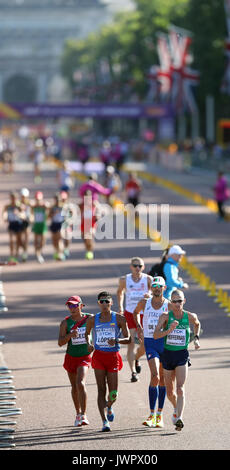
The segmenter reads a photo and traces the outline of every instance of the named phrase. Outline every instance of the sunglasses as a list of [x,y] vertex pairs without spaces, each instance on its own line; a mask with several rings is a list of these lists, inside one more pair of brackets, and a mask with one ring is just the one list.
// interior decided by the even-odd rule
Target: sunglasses
[[68,306],[70,309],[75,308],[80,306],[80,303],[73,304],[69,303]]
[[138,267],[141,268],[143,267],[143,265],[137,264],[132,264],[133,267],[136,268]]
[[101,304],[105,303],[108,304],[111,302],[110,300],[106,299],[100,299],[99,302]]
[[158,284],[152,284],[153,289],[154,287],[163,288],[163,286]]
[[181,300],[173,300],[170,302],[175,303],[181,303],[179,304],[183,303],[183,300],[179,299]]

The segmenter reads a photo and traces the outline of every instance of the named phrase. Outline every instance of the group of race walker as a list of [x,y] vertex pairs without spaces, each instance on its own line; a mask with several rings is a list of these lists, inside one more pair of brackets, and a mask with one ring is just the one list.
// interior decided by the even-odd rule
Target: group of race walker
[[[99,202],[99,196],[103,195],[109,204],[112,204],[110,198],[116,194],[121,188],[121,184],[119,176],[115,171],[114,167],[108,166],[106,169],[105,187],[97,181],[97,174],[94,173],[89,176],[87,181],[80,186],[79,191],[79,198],[76,200],[77,204],[70,201],[70,192],[69,173],[65,166],[61,171],[66,175],[59,182],[59,191],[54,194],[53,198],[53,202],[45,201],[42,190],[37,190],[31,200],[29,188],[22,188],[19,195],[15,192],[11,192],[9,196],[9,202],[5,206],[3,210],[3,220],[8,224],[9,244],[10,257],[8,261],[16,263],[19,261],[20,255],[23,262],[27,261],[28,257],[29,239],[31,231],[34,233],[34,247],[36,259],[40,263],[44,263],[45,259],[43,253],[46,241],[46,233],[50,230],[53,249],[53,258],[58,261],[63,261],[70,256],[70,245],[73,235],[74,225],[79,228],[80,236],[84,243],[85,249],[85,258],[91,261],[94,257],[94,241],[97,223],[101,215],[101,205]],[[139,196],[141,189],[141,184],[136,176],[131,172],[124,188],[128,202],[134,205],[138,204]],[[75,212],[78,206],[79,211]]]
[[[67,345],[63,367],[67,371],[70,382],[72,397],[76,412],[75,426],[79,427],[90,424],[86,414],[87,399],[86,378],[90,365],[94,370],[98,394],[97,403],[102,422],[102,432],[107,432],[111,430],[111,422],[115,420],[114,404],[118,395],[118,373],[123,367],[122,357],[119,351],[121,345],[127,345],[127,359],[131,372],[131,382],[138,382],[141,370],[140,358],[145,353],[150,372],[149,395],[149,416],[141,423],[149,428],[164,428],[163,411],[166,395],[172,405],[172,421],[176,431],[181,431],[184,426],[183,415],[185,404],[185,383],[190,363],[188,347],[192,337],[189,326],[193,327],[193,338],[195,349],[199,349],[200,322],[196,314],[183,309],[186,301],[183,290],[189,286],[179,277],[179,262],[185,251],[178,245],[174,245],[169,248],[163,271],[165,275],[158,275],[152,276],[143,272],[145,268],[144,261],[138,257],[131,258],[130,272],[119,279],[117,294],[118,312],[113,311],[113,298],[109,292],[103,291],[98,294],[97,300],[99,312],[94,315],[82,311],[84,305],[80,296],[72,296],[65,302],[70,314],[61,322],[58,342],[59,346]],[[170,280],[167,284],[167,274],[170,268],[173,273]],[[134,353],[137,336],[139,345]],[[124,301],[125,295],[125,310],[123,309]],[[172,283],[172,276],[174,280],[174,287]]]

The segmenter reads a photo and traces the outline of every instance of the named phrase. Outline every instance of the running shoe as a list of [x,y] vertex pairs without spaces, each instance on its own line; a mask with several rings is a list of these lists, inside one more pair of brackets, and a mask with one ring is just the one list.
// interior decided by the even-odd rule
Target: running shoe
[[142,424],[149,427],[156,427],[156,415],[154,414],[150,414],[150,415],[145,421],[144,420]]
[[81,418],[81,425],[89,425],[89,422],[87,417],[85,416],[87,415],[82,415]]
[[136,373],[138,373],[138,375],[141,371],[141,366],[138,360],[135,361],[135,365]]
[[159,428],[163,428],[164,426],[163,417],[162,413],[158,413],[157,411],[156,416],[156,427]]
[[17,258],[12,256],[13,257],[10,257],[8,258],[8,262],[17,263],[18,263],[18,259]]
[[181,431],[184,426],[184,424],[181,418],[179,418],[176,420],[175,427],[176,425],[175,430],[177,431]]
[[25,251],[22,255],[22,261],[25,262],[26,262],[28,258],[28,255]]
[[138,377],[136,373],[134,372],[133,371],[131,378],[131,382],[137,382],[138,381]]
[[92,260],[94,257],[94,253],[91,251],[87,251],[85,255],[85,258],[89,260]]
[[76,415],[76,417],[74,425],[76,427],[80,427],[82,423],[81,422],[81,414],[77,414],[79,415]]
[[67,258],[70,256],[70,252],[69,249],[65,248],[67,249],[64,249],[64,253],[66,259]]
[[102,432],[107,432],[111,431],[109,423],[106,419],[103,423]]
[[111,406],[110,409],[108,406],[107,411],[107,417],[108,421],[112,422],[114,419],[115,415],[113,410]]
[[37,261],[41,264],[45,263],[44,262],[44,259],[42,255],[40,254],[41,255],[37,255]]

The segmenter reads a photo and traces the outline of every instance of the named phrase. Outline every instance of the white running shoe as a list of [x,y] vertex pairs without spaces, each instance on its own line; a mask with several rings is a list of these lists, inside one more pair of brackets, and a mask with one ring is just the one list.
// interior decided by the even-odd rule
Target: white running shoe
[[76,417],[74,425],[76,427],[80,427],[82,425],[81,418],[82,418],[81,414],[77,414],[79,415],[76,415]]
[[81,425],[89,425],[89,422],[87,417],[85,416],[87,415],[82,415],[81,418]]

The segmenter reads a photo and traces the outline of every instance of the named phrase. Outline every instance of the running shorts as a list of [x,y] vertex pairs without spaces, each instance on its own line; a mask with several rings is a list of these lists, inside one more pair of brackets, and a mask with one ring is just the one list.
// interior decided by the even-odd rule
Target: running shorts
[[174,370],[176,367],[185,365],[188,361],[189,364],[189,353],[187,349],[180,350],[176,351],[164,349],[162,356],[162,364],[164,369],[169,370]]
[[32,230],[32,232],[38,235],[42,235],[46,233],[48,229],[46,223],[44,222],[37,222],[33,225]]
[[11,222],[10,222],[8,226],[8,230],[15,233],[18,233],[22,231],[22,223],[18,221],[13,221]]
[[66,353],[63,365],[67,372],[72,373],[76,373],[78,368],[78,367],[82,367],[85,366],[90,367],[92,360],[91,356],[89,355],[88,355],[77,357],[70,356],[68,353]]
[[62,226],[62,222],[52,222],[52,224],[50,226],[50,230],[53,234],[54,233],[60,232]]
[[123,363],[122,358],[119,352],[118,351],[114,352],[106,352],[98,350],[94,350],[94,352],[92,358],[92,368],[95,369],[105,370],[108,372],[117,372],[121,370],[123,366]]
[[[124,315],[126,319],[127,324],[129,329],[137,329],[136,324],[133,317],[133,314],[129,312],[126,309],[124,312]],[[143,318],[143,314],[141,314],[140,316],[141,326],[142,324]]]
[[151,359],[157,357],[162,363],[162,356],[164,349],[164,343],[163,338],[158,339],[156,340],[153,338],[144,338],[144,345],[146,353],[147,360],[149,361]]

